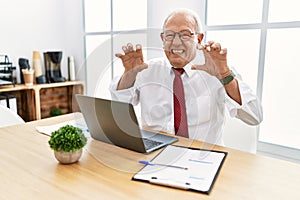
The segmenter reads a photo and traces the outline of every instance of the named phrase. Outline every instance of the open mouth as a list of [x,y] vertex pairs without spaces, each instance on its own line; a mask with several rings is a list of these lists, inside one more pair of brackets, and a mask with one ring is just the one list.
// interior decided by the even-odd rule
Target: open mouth
[[185,51],[186,50],[180,49],[171,49],[171,53],[174,54],[183,54]]

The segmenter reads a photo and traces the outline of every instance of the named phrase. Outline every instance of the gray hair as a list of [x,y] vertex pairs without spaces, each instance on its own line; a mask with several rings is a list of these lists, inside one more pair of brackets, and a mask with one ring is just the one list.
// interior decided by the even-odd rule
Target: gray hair
[[167,22],[173,15],[178,14],[183,14],[193,17],[194,21],[195,19],[196,25],[196,32],[199,33],[203,30],[202,28],[202,24],[197,13],[194,11],[190,9],[184,8],[180,8],[178,9],[177,9],[171,12],[166,18],[163,25],[163,29],[164,29],[165,25]]

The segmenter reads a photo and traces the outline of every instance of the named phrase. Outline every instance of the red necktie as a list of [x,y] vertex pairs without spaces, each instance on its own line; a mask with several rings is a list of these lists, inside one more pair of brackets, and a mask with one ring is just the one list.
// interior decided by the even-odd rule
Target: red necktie
[[175,75],[173,83],[173,91],[174,111],[174,122],[175,134],[179,136],[187,137],[188,139],[188,128],[186,110],[185,101],[184,90],[182,81],[181,76],[183,74],[184,70],[183,68],[173,68],[174,73]]

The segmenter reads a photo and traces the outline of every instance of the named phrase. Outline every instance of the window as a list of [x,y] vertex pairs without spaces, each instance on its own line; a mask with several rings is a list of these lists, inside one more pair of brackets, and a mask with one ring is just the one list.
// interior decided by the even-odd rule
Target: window
[[300,66],[299,54],[300,42],[298,38],[300,34],[300,28],[291,28],[285,29],[274,29],[268,30],[265,66],[265,72],[263,90],[263,102],[265,115],[265,119],[260,128],[260,135],[259,139],[262,141],[294,148],[300,148],[300,132],[297,123],[299,123],[299,114],[300,108],[299,104],[300,100],[300,95],[296,93],[300,92],[300,81],[299,76],[300,70],[299,66]]
[[[300,108],[299,102],[300,98],[298,94],[300,81],[297,75],[300,73],[300,64],[298,52],[300,47],[300,42],[298,38],[300,33],[300,15],[298,10],[299,4],[297,0],[288,0],[283,2],[278,0],[269,0],[269,6],[266,43],[266,50],[264,70],[264,75],[262,99],[265,115],[265,119],[260,127],[259,140],[261,143],[259,147],[266,151],[272,151],[276,148],[276,154],[283,156],[293,153],[291,157],[300,160],[300,156],[299,152],[300,146],[300,132],[297,126],[299,122],[298,112]],[[284,72],[286,75],[281,74]]]
[[147,9],[147,0],[84,0],[85,37],[86,72],[87,88],[87,94],[97,96],[110,98],[110,96],[108,88],[112,77],[122,74],[123,69],[120,65],[121,61],[115,58],[115,53],[122,53],[122,46],[129,42],[133,43],[142,41],[144,46],[146,46]]
[[[257,86],[257,77],[258,67],[259,51],[260,31],[256,29],[257,30],[251,30],[228,30],[212,31],[208,31],[206,39],[207,41],[211,40],[215,40],[228,49],[228,63],[230,63],[231,67],[236,67],[238,71],[242,76],[243,80],[255,91]],[[245,39],[250,38],[252,39]]]
[[246,24],[259,23],[261,22],[262,10],[262,2],[264,1],[258,0],[248,0],[244,1],[236,0],[228,0],[224,1],[216,0],[211,0],[207,1],[207,25],[211,26],[214,25],[218,25],[241,24]]
[[85,0],[84,10],[85,16],[85,32],[90,33],[88,32],[93,32],[110,31],[111,29],[111,8],[110,10],[111,2],[108,0]]
[[300,64],[298,50],[300,47],[300,42],[298,38],[300,34],[300,15],[298,9],[299,5],[296,0],[281,1],[277,0],[250,0],[246,1],[232,0],[223,1],[211,0],[206,0],[207,5],[206,22],[205,26],[207,33],[207,40],[213,39],[218,40],[229,49],[229,62],[237,66],[244,79],[252,88],[256,89],[257,95],[261,98],[264,111],[264,119],[258,130],[258,151],[285,157],[289,154],[288,158],[300,160],[300,132],[297,126],[300,97],[297,93],[300,82],[298,76],[300,73]]
[[296,0],[287,0],[283,1],[277,0],[269,0],[269,12],[268,21],[271,22],[285,22],[300,21],[299,6],[299,2]]
[[147,27],[147,1],[145,0],[114,0],[113,3],[113,24],[114,30],[124,30],[122,31],[141,29],[146,29]]
[[[284,1],[276,0],[228,0],[224,1],[216,0],[206,0],[206,6],[205,15],[202,16],[205,21],[204,28],[206,41],[212,39],[218,41],[229,50],[228,55],[229,63],[241,73],[242,77],[259,97],[262,101],[264,112],[264,120],[258,129],[258,151],[285,156],[288,152],[292,158],[300,160],[300,133],[296,125],[298,121],[297,113],[300,109],[300,95],[297,94],[300,82],[298,76],[300,69],[299,52],[300,42],[298,38],[300,34],[300,17],[297,0],[288,0]],[[88,94],[109,97],[108,86],[112,77],[122,74],[124,70],[119,59],[115,58],[114,53],[122,53],[122,46],[124,41],[134,43],[138,42],[147,48],[147,27],[147,17],[157,20],[164,17],[163,14],[151,12],[147,16],[147,10],[155,9],[147,6],[147,0],[84,0],[86,62]],[[153,1],[148,1],[149,6],[164,6],[161,10],[169,10],[168,3],[162,4],[160,0],[152,5]],[[151,57],[150,51],[156,55],[155,49],[148,49],[148,57]],[[179,0],[173,4],[181,5]],[[197,4],[196,0],[192,2]],[[143,56],[147,55],[146,51]]]

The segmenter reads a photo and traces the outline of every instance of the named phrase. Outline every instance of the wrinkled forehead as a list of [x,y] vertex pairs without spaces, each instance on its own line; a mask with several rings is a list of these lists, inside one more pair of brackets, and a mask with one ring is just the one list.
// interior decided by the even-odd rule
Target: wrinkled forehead
[[196,31],[197,27],[197,24],[193,16],[189,15],[185,13],[175,13],[167,18],[164,25],[164,30],[169,30],[178,31],[185,30]]

